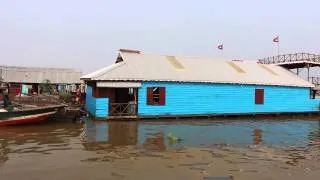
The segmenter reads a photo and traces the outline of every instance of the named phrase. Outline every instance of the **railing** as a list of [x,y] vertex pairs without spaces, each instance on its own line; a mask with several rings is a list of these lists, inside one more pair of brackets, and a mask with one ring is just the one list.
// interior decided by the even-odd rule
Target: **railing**
[[133,103],[110,103],[109,106],[109,115],[112,116],[132,116],[136,115],[136,112],[137,104]]
[[305,53],[297,53],[293,54],[288,54],[276,56],[259,59],[259,61],[257,62],[264,64],[273,64],[286,63],[291,62],[304,61],[320,63],[320,55]]

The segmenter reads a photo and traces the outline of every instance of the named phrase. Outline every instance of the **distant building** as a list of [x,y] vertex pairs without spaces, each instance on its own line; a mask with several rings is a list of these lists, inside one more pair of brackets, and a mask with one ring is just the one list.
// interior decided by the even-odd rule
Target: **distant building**
[[84,76],[81,79],[85,81],[87,85],[86,109],[94,116],[107,118],[132,117],[142,118],[157,117],[229,115],[285,113],[296,113],[319,112],[319,100],[313,98],[311,91],[314,85],[302,79],[293,73],[279,66],[275,65],[260,64],[255,61],[224,61],[186,57],[161,55],[147,54],[132,50],[120,50],[120,51],[115,63],[102,69]]
[[64,91],[75,91],[76,88],[80,87],[81,82],[80,78],[82,74],[82,72],[78,70],[73,69],[59,68],[49,68],[27,67],[10,66],[6,66],[0,65],[0,78],[2,78],[2,81],[10,86],[9,91],[11,94],[26,93],[33,91],[38,93],[42,92],[38,85],[48,82],[53,85],[59,90]]

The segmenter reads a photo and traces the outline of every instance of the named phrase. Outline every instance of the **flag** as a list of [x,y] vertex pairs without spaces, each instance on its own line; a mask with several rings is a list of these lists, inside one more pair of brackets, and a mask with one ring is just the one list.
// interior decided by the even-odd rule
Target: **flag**
[[278,36],[274,38],[273,41],[274,42],[279,43],[279,36]]
[[219,45],[216,47],[220,50],[223,50],[223,44]]

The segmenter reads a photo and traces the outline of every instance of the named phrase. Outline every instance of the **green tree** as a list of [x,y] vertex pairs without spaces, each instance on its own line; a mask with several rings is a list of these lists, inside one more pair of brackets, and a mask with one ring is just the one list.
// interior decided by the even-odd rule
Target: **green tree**
[[45,83],[40,84],[40,88],[42,89],[42,93],[45,94],[50,94],[52,91],[53,90],[50,80],[48,80],[48,79],[43,82]]

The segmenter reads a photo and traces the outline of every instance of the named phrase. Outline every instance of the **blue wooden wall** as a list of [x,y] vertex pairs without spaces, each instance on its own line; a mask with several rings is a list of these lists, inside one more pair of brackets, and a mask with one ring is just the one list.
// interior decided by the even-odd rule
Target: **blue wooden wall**
[[[138,115],[142,116],[155,115],[177,115],[200,114],[216,114],[239,113],[252,113],[281,112],[304,112],[319,111],[319,100],[309,98],[309,88],[293,87],[271,86],[240,85],[230,84],[217,84],[195,83],[187,83],[143,82],[141,88],[139,88],[138,107]],[[146,97],[147,87],[166,87],[166,106],[157,106],[147,105]],[[264,88],[264,105],[255,105],[255,88]]]
[[98,117],[103,118],[108,116],[108,109],[109,99],[107,98],[96,98],[96,108],[95,117]]
[[108,109],[109,99],[107,98],[97,98],[93,97],[93,89],[91,86],[87,86],[86,95],[86,110],[93,116],[102,118],[108,116]]
[[93,96],[93,88],[91,86],[87,86],[86,93],[86,109],[91,115],[95,115],[96,104],[95,103],[95,98]]

